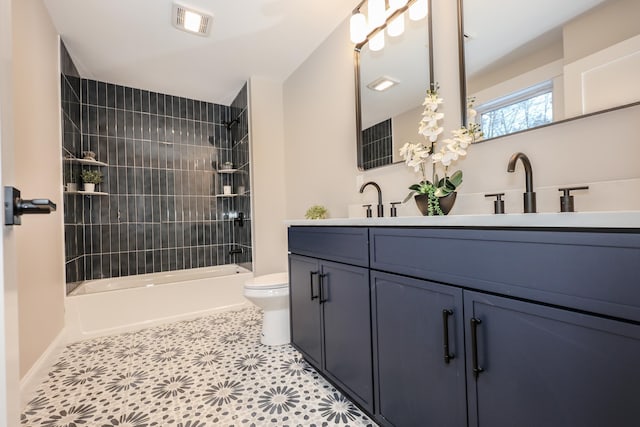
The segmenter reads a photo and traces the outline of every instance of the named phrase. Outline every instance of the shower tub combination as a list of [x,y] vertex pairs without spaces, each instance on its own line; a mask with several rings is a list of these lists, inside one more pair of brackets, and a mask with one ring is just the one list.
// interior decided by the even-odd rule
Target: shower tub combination
[[243,296],[243,284],[254,276],[252,272],[237,265],[218,266],[88,281],[83,283],[66,297],[65,301],[67,338],[69,342],[151,326],[163,323],[198,317],[216,312],[240,309],[251,305]]

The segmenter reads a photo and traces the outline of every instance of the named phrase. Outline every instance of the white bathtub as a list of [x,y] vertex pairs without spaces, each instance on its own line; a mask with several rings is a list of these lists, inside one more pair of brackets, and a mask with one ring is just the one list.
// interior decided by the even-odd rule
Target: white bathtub
[[221,311],[239,309],[251,304],[243,297],[243,286],[245,281],[253,277],[253,273],[236,265],[219,266],[96,280],[84,282],[65,299],[65,326],[67,342],[71,342],[103,335],[112,334],[174,321],[197,317]]

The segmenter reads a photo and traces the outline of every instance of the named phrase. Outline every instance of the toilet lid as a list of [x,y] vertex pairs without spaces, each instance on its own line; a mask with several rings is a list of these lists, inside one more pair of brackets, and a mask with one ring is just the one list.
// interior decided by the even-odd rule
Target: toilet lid
[[272,289],[286,287],[288,286],[288,273],[274,273],[255,277],[249,280],[245,284],[245,288],[252,289]]

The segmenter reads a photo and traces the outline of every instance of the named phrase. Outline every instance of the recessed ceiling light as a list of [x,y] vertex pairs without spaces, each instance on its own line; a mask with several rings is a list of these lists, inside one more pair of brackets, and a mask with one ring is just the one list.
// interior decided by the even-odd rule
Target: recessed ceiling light
[[373,81],[366,86],[372,90],[381,92],[386,90],[398,84],[399,82],[389,77],[383,76]]
[[210,24],[213,18],[212,15],[208,15],[185,7],[177,4],[173,4],[172,22],[174,26],[180,30],[203,36],[208,36],[210,29]]

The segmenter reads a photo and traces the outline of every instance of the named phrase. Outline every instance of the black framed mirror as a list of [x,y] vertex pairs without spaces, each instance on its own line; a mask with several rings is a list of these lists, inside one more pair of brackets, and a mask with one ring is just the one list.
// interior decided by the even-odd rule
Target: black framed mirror
[[[418,137],[417,131],[422,111],[422,105],[426,91],[433,82],[433,66],[431,24],[431,1],[426,2],[427,13],[426,18],[414,21],[405,17],[405,30],[401,35],[394,37],[385,36],[385,46],[380,50],[372,50],[369,43],[373,37],[386,29],[388,24],[407,11],[416,2],[409,0],[407,4],[390,15],[384,24],[372,31],[363,42],[356,44],[354,51],[354,65],[356,98],[357,166],[361,171],[400,162],[399,149],[404,143]],[[375,90],[378,84],[392,84],[387,90]]]
[[461,78],[463,103],[473,98],[476,112],[475,122],[481,124],[485,140],[532,129],[584,116],[637,104],[640,100],[640,85],[636,84],[640,71],[640,3],[636,0],[573,0],[569,2],[560,2],[553,0],[524,1],[502,0],[462,0],[461,20],[461,69],[466,71]]

